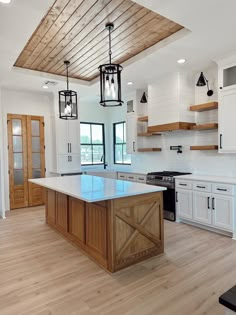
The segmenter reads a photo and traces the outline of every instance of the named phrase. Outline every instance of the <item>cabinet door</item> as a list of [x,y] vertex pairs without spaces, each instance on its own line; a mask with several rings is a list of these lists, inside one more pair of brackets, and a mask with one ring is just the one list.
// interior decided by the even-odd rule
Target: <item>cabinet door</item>
[[49,224],[54,226],[56,221],[56,195],[55,191],[49,190],[47,190],[46,193],[46,222]]
[[135,114],[128,114],[126,117],[126,149],[128,154],[137,152],[137,118]]
[[57,229],[63,233],[67,233],[68,231],[68,199],[67,195],[60,193],[56,193],[56,219],[55,221]]
[[67,172],[80,171],[80,155],[58,155],[57,158],[57,171],[66,173]]
[[76,241],[84,243],[85,241],[85,202],[75,198],[69,197],[69,232],[73,237]]
[[68,122],[68,137],[69,149],[69,153],[74,154],[80,154],[80,128],[79,121],[77,120],[73,120]]
[[220,94],[219,118],[219,152],[224,153],[222,152],[229,153],[235,153],[236,151],[236,137],[234,136],[236,133],[236,126],[235,122],[236,110],[236,89],[231,89],[233,90],[225,91],[221,91]]
[[233,231],[233,197],[216,194],[212,194],[212,209],[213,225],[218,228],[229,231]]
[[211,198],[210,194],[202,192],[196,192],[196,190],[193,194],[193,219],[198,222],[204,224],[209,224],[209,226],[212,222],[211,207]]
[[101,206],[94,203],[86,203],[86,244],[89,250],[90,254],[94,255],[98,259],[103,263],[104,263],[107,258],[107,208]]
[[176,192],[176,204],[177,216],[181,218],[190,219],[192,219],[193,215],[192,210],[192,191],[185,190],[181,189],[178,189]]
[[68,127],[69,121],[64,120],[57,117],[56,118],[56,148],[57,154],[65,154],[69,153],[69,148],[68,131]]

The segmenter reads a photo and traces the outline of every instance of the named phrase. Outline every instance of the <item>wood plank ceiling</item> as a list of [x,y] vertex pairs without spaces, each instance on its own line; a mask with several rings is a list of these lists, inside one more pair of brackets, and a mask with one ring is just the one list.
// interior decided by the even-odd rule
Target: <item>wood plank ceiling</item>
[[184,27],[129,0],[56,0],[43,19],[31,37],[13,66],[49,73],[60,75],[66,75],[64,60],[69,60],[71,63],[69,70],[69,76],[75,78],[89,81],[94,79],[98,74],[98,66],[108,62],[108,32],[105,28],[106,22],[113,22],[115,27],[112,33],[112,62],[120,64],[183,28]]

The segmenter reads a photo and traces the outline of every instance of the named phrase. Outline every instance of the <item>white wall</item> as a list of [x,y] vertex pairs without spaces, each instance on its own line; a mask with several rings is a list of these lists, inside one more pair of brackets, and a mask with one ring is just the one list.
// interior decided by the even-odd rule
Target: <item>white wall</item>
[[[5,216],[5,202],[4,187],[3,166],[3,138],[4,137],[0,136],[0,215],[3,219]],[[2,125],[3,125],[2,104],[1,99],[1,89],[0,92],[0,128],[1,132],[3,129]],[[0,134],[1,135],[2,135],[2,131]]]
[[[2,162],[4,171],[3,173],[4,181],[4,190],[3,192],[4,196],[9,196],[8,156],[8,152],[7,147],[8,143],[7,132],[7,113],[15,114],[36,115],[40,116],[44,116],[45,128],[45,142],[46,150],[45,148],[46,176],[52,167],[53,160],[51,160],[54,155],[52,143],[53,144],[51,125],[51,117],[53,114],[53,96],[49,94],[43,93],[35,93],[27,91],[10,90],[6,89],[1,89],[0,102],[2,106],[2,126],[0,126],[2,132],[1,135],[1,139],[3,146],[3,158]],[[6,209],[9,209],[9,200],[7,197],[5,201]]]

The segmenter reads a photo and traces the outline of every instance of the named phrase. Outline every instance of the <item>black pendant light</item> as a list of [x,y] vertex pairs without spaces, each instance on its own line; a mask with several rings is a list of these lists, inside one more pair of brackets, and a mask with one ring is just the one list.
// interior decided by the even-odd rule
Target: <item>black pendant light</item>
[[111,61],[111,57],[112,53],[111,48],[111,32],[114,28],[114,24],[112,23],[107,23],[106,28],[109,32],[109,62],[108,64],[104,64],[99,66],[100,76],[100,98],[101,96],[100,104],[101,106],[108,107],[121,106],[123,102],[121,98],[121,72],[123,68],[121,65],[117,64],[112,64]]
[[207,94],[208,96],[212,96],[213,94],[213,90],[210,90],[209,88],[208,81],[204,75],[203,72],[201,72],[198,80],[196,86],[200,87],[202,86],[206,86],[207,84],[207,90],[208,88]]
[[69,90],[69,89],[68,68],[70,63],[69,61],[64,61],[65,66],[66,64],[67,74],[67,90],[65,90],[59,91],[59,118],[62,119],[69,120],[73,120],[78,119],[77,99],[77,94],[75,91]]
[[147,103],[147,96],[145,92],[144,92],[141,98],[140,103]]

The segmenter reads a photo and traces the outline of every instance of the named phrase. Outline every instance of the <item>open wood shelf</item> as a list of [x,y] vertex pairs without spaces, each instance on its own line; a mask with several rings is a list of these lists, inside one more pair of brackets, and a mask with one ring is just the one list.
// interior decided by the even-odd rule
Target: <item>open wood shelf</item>
[[194,111],[199,112],[211,110],[219,108],[218,107],[218,102],[208,102],[210,103],[206,103],[197,105],[190,106],[190,111]]
[[161,134],[159,133],[154,133],[146,132],[143,132],[136,134],[141,137],[145,137],[156,136],[161,136]]
[[218,145],[204,145],[202,146],[190,146],[190,150],[218,150]]
[[218,123],[208,123],[206,124],[201,124],[193,126],[192,127],[191,129],[194,130],[202,131],[203,130],[209,130],[218,129]]
[[142,117],[138,117],[138,121],[144,122],[148,122],[148,116],[140,116]]
[[138,152],[158,152],[162,150],[161,148],[140,148],[139,147]]

